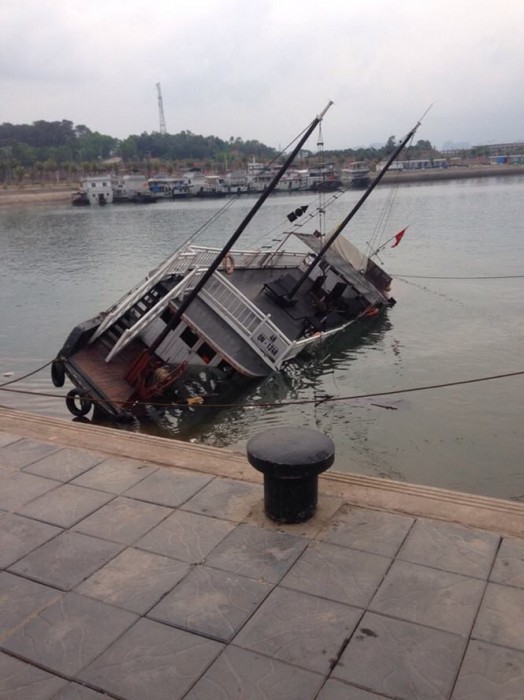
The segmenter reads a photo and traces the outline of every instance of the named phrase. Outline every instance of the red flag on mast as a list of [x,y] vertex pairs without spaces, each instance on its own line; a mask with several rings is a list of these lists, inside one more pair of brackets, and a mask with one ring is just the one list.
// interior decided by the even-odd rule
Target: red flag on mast
[[402,230],[394,236],[394,242],[391,246],[391,249],[395,247],[399,244],[407,229],[407,226],[406,228]]

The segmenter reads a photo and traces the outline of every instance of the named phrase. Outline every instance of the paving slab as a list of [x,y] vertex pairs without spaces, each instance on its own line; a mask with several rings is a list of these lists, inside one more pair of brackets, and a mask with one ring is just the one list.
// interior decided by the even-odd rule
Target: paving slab
[[71,589],[113,558],[124,548],[120,545],[74,532],[66,531],[49,542],[43,545],[9,567],[9,571],[55,587],[65,591]]
[[205,515],[213,516],[238,522],[242,522],[252,511],[255,506],[260,503],[263,496],[262,486],[228,479],[215,479],[208,484],[196,495],[189,500],[183,505],[182,509]]
[[63,531],[62,528],[39,522],[19,515],[5,512],[0,517],[0,568],[6,568],[39,546],[51,540]]
[[66,680],[20,660],[0,652],[0,700],[51,700],[56,697],[56,693],[67,684]]
[[360,609],[295,591],[278,588],[273,591],[234,639],[234,644],[307,669],[327,674],[335,663],[341,650],[346,644],[363,613]]
[[26,466],[51,453],[57,451],[58,447],[49,443],[25,438],[10,442],[0,448],[0,463],[6,466],[21,468]]
[[62,689],[57,695],[53,697],[53,700],[108,700],[108,695],[104,693],[100,693],[85,686],[80,685],[77,683],[70,683]]
[[389,558],[341,547],[323,542],[312,542],[281,581],[282,586],[359,607],[366,607],[377,590],[392,562]]
[[494,583],[490,583],[487,587],[472,634],[474,638],[524,651],[524,590]]
[[486,585],[483,581],[401,561],[395,561],[369,606],[370,610],[411,622],[466,636],[470,634]]
[[94,512],[114,498],[112,494],[105,493],[91,489],[79,487],[72,484],[61,484],[51,491],[36,498],[18,509],[18,513],[46,523],[66,528],[73,526],[88,515]]
[[74,479],[73,484],[93,489],[97,489],[115,494],[120,494],[139,483],[148,476],[157,471],[156,467],[132,460],[126,459],[106,459],[91,469],[84,471],[81,475]]
[[524,653],[490,644],[476,641],[471,641],[468,647],[451,700],[519,700],[523,697],[524,679]]
[[199,563],[235,528],[235,524],[230,522],[179,510],[168,517],[137,541],[136,546],[147,550],[192,563]]
[[325,684],[316,699],[317,700],[384,700],[385,695],[378,695],[334,679],[330,679]]
[[16,471],[5,475],[0,475],[0,508],[8,511],[15,512],[29,502],[41,495],[57,487],[57,482],[52,480],[33,475]]
[[67,482],[75,478],[98,463],[103,460],[103,455],[92,452],[70,448],[63,448],[49,454],[26,466],[22,467],[22,471],[62,482]]
[[400,515],[345,505],[336,514],[321,534],[320,538],[330,543],[391,557],[395,556],[414,523],[414,519]]
[[62,593],[56,589],[51,588],[42,584],[28,580],[4,571],[0,571],[0,637],[5,636],[26,622],[25,621],[61,598]]
[[499,583],[524,588],[524,539],[504,538],[498,552],[496,560],[490,576],[490,580]]
[[280,525],[265,517],[260,477],[241,455],[160,439],[97,427],[26,416],[0,408],[7,429],[0,437],[0,541],[0,700],[144,700],[231,700],[392,700],[521,700],[524,671],[524,505],[352,475],[327,474],[320,477],[318,511],[310,521],[296,525]]
[[126,492],[126,496],[161,505],[173,507],[178,507],[190,499],[211,481],[212,477],[180,470],[158,470],[148,476]]
[[465,638],[445,632],[368,612],[364,616],[332,674],[336,678],[353,683],[366,689],[390,697],[407,699],[416,698],[427,700],[444,700],[449,697],[457,673],[459,669],[466,644]]
[[482,532],[456,524],[420,519],[413,526],[402,546],[398,554],[398,559],[433,567],[450,572],[486,579],[490,572],[500,541],[500,536],[490,533]]
[[283,532],[265,530],[248,525],[241,524],[219,544],[207,558],[207,563],[211,566],[245,576],[274,583],[278,582],[289,569],[308,544],[308,540]]
[[17,441],[22,439],[22,436],[14,434],[8,433],[0,433],[0,447],[3,447]]
[[321,675],[245,650],[234,647],[228,647],[186,696],[184,700],[230,700],[244,698],[251,700],[313,700],[316,696],[323,679]]
[[155,504],[124,497],[116,497],[107,504],[101,507],[91,515],[87,516],[74,527],[75,531],[127,545],[131,545],[165,519],[172,513],[172,509]]
[[190,572],[190,564],[140,550],[128,548],[75,588],[79,593],[143,615]]
[[157,700],[179,700],[200,677],[223,649],[223,645],[215,641],[142,618],[134,626],[84,670],[79,673],[78,677],[103,690],[129,700],[143,700],[148,697]]
[[3,649],[29,660],[46,669],[70,678],[98,657],[136,621],[137,616],[131,613],[73,593],[68,593],[56,602],[42,610],[1,643]]
[[255,611],[272,589],[270,584],[203,566],[198,566],[148,613],[149,618],[224,641],[229,641],[245,622]]

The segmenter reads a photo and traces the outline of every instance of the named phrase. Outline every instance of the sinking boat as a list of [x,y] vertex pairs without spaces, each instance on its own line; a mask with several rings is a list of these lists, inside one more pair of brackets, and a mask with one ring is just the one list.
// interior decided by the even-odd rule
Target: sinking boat
[[[340,235],[388,169],[384,168],[346,217],[329,236],[290,231],[283,243],[272,249],[245,249],[234,247],[243,232],[282,177],[331,104],[313,120],[281,168],[222,249],[186,243],[106,311],[74,328],[52,364],[52,379],[55,386],[63,386],[67,377],[74,385],[65,402],[74,416],[85,416],[94,405],[96,412],[118,419],[142,414],[148,404],[171,402],[179,407],[205,402],[205,392],[194,387],[196,378],[212,375],[228,383],[238,380],[255,380],[277,372],[300,355],[339,333],[361,319],[378,315],[396,303],[390,293],[391,277],[375,262]],[[418,128],[416,124],[389,159],[392,163]],[[301,206],[287,217],[291,222],[305,212]]]

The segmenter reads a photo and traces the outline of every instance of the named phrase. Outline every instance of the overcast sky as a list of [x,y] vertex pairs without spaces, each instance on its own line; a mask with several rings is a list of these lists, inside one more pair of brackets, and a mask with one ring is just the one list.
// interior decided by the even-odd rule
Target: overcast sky
[[433,103],[415,139],[427,139],[440,148],[446,142],[491,143],[524,140],[524,0],[320,0],[141,0],[0,0],[0,122],[25,123],[66,119],[117,138],[160,130],[156,83],[160,82],[168,133],[188,130],[196,134],[255,139],[274,147],[287,144],[331,99],[335,103],[325,119],[323,129],[325,149],[384,143],[390,135],[403,136]]

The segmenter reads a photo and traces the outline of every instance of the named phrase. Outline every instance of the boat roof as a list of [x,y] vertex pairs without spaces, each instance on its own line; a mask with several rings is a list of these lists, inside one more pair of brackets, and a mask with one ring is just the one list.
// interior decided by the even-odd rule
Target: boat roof
[[[332,267],[350,284],[360,293],[365,295],[369,298],[371,293],[376,295],[376,300],[382,299],[382,295],[377,290],[373,284],[366,279],[365,275],[368,265],[368,257],[349,241],[340,235],[330,248],[324,254],[324,260]],[[301,233],[296,231],[292,234],[317,254],[321,251],[325,241],[313,234]]]

